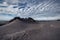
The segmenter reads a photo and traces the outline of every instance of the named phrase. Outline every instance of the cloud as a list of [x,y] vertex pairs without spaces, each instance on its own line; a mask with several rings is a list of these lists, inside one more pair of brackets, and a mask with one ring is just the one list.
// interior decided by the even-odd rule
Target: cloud
[[15,17],[12,16],[0,15],[0,20],[3,21],[8,21],[13,19]]
[[[15,8],[12,8],[13,7],[13,5],[9,5],[8,8],[5,10],[5,13],[6,15],[2,14],[2,15],[0,14],[1,15],[0,17],[1,17],[0,20],[2,19],[2,20],[6,20],[8,18],[9,21],[11,19],[14,18],[16,16],[15,14],[17,14],[17,16],[21,17],[21,18],[27,18],[30,17],[36,20],[50,20],[51,19],[51,20],[60,19],[59,17],[60,17],[60,3],[59,4],[57,0],[6,0],[7,2],[10,2],[10,3],[13,2],[14,3],[18,2],[19,1],[19,3],[24,4],[24,9],[22,5],[19,5],[18,8],[15,9]],[[22,7],[20,9],[18,9],[19,7]],[[26,3],[26,7],[24,3]],[[14,16],[11,16],[11,15],[14,15]],[[5,19],[3,19],[4,17]],[[18,14],[17,13],[18,13]],[[9,15],[8,14],[9,14]],[[11,14],[11,15],[10,14]],[[8,16],[7,16],[8,15]]]
[[19,13],[20,17],[25,17],[23,18],[32,17],[34,19],[38,20],[42,19],[43,21],[45,19],[46,21],[48,16],[48,20],[50,17],[51,20],[59,18],[57,19],[59,19],[60,14],[59,10],[60,12],[60,4],[55,2],[57,0],[54,1],[50,0],[48,1],[44,1],[36,5],[29,6],[29,7],[28,9],[28,5],[27,3],[27,7],[26,7],[22,9],[21,8],[19,12],[20,14]]

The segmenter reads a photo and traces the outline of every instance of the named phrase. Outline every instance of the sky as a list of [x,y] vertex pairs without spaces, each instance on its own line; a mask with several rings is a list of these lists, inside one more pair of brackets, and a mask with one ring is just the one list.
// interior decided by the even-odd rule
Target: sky
[[[51,20],[49,19],[54,20],[59,19],[60,15],[60,0],[19,0],[19,2],[24,3],[26,2],[27,4],[28,5],[24,7],[26,8],[20,9],[20,15],[18,16],[23,17],[25,18],[30,17],[36,20]],[[21,6],[21,5],[20,4],[20,6]]]
[[[17,16],[21,17],[21,18],[27,18],[30,17],[36,20],[57,20],[57,19],[60,19],[60,0],[0,0],[0,3],[1,3],[5,1],[8,2],[8,4],[15,4],[18,5],[18,11],[17,12],[18,12],[18,15]],[[13,16],[9,17],[8,18],[14,17]],[[16,12],[14,10],[11,11]],[[8,9],[9,10],[9,9]],[[12,14],[11,15],[12,15]]]

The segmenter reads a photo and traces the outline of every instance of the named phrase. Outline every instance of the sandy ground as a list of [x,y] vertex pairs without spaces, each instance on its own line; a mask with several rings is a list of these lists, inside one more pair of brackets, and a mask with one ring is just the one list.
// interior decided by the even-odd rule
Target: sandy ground
[[15,20],[5,25],[1,26],[0,27],[0,40],[60,40],[60,21],[49,21],[43,22],[31,23],[27,22],[29,23],[21,21],[18,19]]

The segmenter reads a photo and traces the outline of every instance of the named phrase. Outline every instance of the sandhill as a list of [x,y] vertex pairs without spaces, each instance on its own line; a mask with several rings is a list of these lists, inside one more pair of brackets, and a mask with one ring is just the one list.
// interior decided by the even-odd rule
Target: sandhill
[[[34,22],[30,21],[25,21],[28,19],[25,20],[24,18],[24,20],[17,17],[15,18],[14,19],[10,21],[11,22],[7,24],[0,27],[0,40],[60,40],[60,21],[50,21],[42,22],[44,21],[40,22],[37,22],[37,24],[34,20]],[[30,19],[31,21],[31,18]]]

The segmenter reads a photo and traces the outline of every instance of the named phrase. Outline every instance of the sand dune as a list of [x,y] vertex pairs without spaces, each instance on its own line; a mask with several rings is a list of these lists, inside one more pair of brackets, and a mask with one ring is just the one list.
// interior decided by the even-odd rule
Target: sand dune
[[0,27],[0,40],[60,40],[60,21],[49,21],[43,22],[44,21],[40,22],[35,23],[37,22],[33,22],[29,21],[31,22],[26,22],[25,20],[25,22],[20,19],[17,18],[12,21],[9,21],[11,22],[7,24]]

